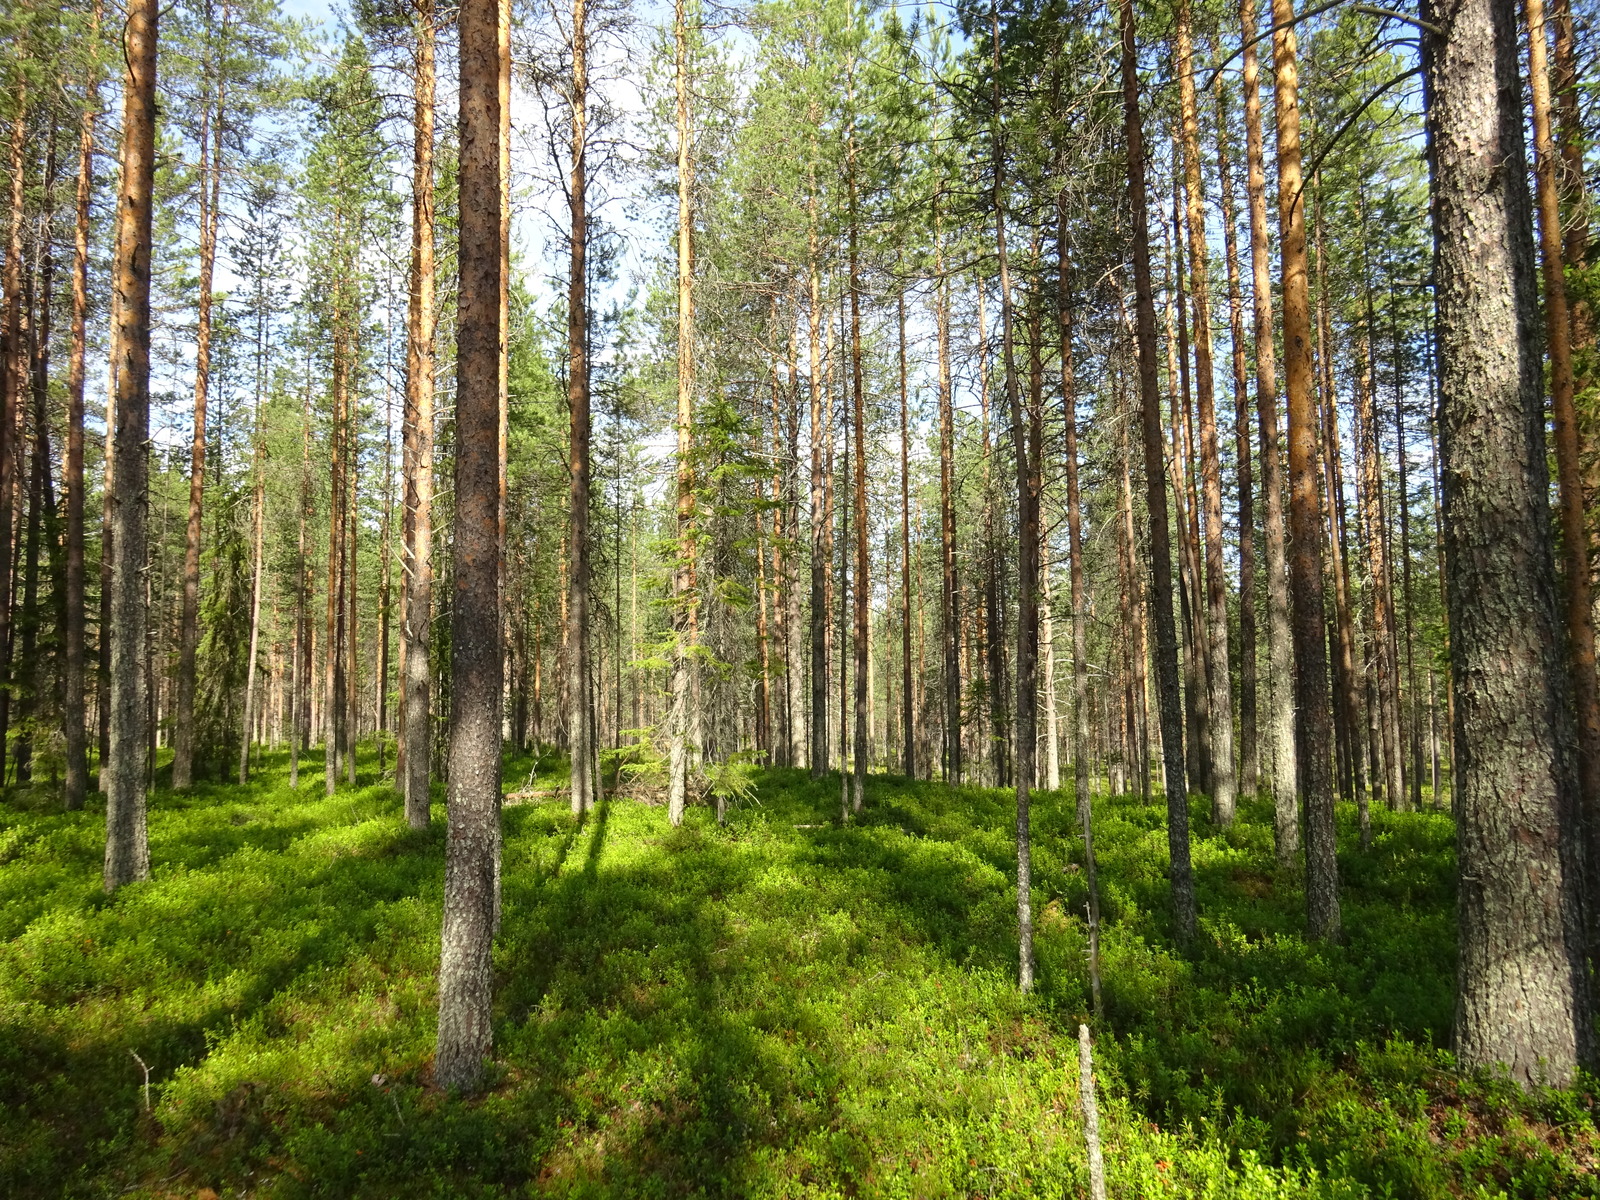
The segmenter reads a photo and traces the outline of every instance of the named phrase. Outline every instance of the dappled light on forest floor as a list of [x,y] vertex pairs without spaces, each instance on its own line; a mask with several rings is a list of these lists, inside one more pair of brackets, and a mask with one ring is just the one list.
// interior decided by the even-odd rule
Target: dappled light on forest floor
[[[837,781],[773,770],[722,830],[699,808],[675,831],[660,807],[612,798],[579,824],[557,794],[506,807],[502,923],[496,946],[496,1048],[486,1095],[462,1102],[431,1088],[443,843],[442,805],[427,832],[410,832],[391,788],[375,779],[326,799],[314,770],[291,792],[281,754],[253,785],[156,794],[151,809],[152,882],[100,892],[101,811],[64,814],[44,795],[12,794],[0,809],[0,1193],[10,1196],[184,1195],[367,1196],[1077,1196],[1088,1192],[1076,1089],[1076,1024],[1093,1027],[1112,1196],[1594,1195],[1595,1126],[1587,1093],[1521,1093],[1456,1076],[1441,1046],[1451,1018],[1454,960],[1452,828],[1445,815],[1375,813],[1374,849],[1358,852],[1352,813],[1341,813],[1346,943],[1329,947],[1305,942],[1302,892],[1273,865],[1271,810],[1251,802],[1225,832],[1193,804],[1201,938],[1186,958],[1168,938],[1163,808],[1120,797],[1096,802],[1106,1018],[1089,1018],[1082,853],[1069,794],[1036,796],[1034,833],[1039,989],[1027,1000],[1016,994],[1010,796],[874,776],[860,820],[837,826]],[[530,763],[514,760],[506,787],[522,787]]]

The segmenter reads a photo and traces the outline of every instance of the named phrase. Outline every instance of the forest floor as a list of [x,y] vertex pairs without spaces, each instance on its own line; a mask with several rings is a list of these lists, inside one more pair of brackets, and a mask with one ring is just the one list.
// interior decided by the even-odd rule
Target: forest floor
[[[506,807],[502,926],[497,944],[495,1062],[487,1095],[464,1102],[430,1088],[445,815],[436,795],[432,829],[410,832],[392,790],[365,761],[365,785],[324,798],[319,769],[290,791],[281,754],[251,784],[154,793],[150,820],[153,881],[101,894],[102,812],[62,813],[43,788],[0,800],[0,1196],[1054,1197],[1088,1195],[1077,1087],[1077,1023],[1088,1018],[1084,873],[1070,793],[1038,795],[1033,818],[1040,986],[1030,999],[1017,995],[1012,798],[1007,793],[873,777],[860,819],[839,827],[837,781],[772,770],[721,829],[702,807],[672,831],[661,808],[619,798],[578,824],[555,796]],[[1248,804],[1228,831],[1193,804],[1201,938],[1184,956],[1168,931],[1163,808],[1107,797],[1094,805],[1103,903],[1104,1020],[1093,1022],[1111,1197],[1597,1196],[1600,1152],[1593,1087],[1533,1094],[1455,1075],[1443,1046],[1452,1017],[1454,956],[1452,831],[1447,815],[1375,813],[1372,851],[1354,845],[1352,813],[1341,813],[1345,943],[1307,944],[1298,882],[1274,866],[1269,808]],[[520,758],[506,764],[507,792],[557,787]]]

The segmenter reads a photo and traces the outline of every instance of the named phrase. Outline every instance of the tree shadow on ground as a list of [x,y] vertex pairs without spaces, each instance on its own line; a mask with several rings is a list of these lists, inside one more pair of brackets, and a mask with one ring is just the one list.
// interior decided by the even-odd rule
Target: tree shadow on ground
[[[1045,1136],[1072,1111],[1056,1098],[1085,1009],[1081,855],[1070,794],[1038,796],[1034,822],[1041,987],[1032,1002],[1015,997],[1014,861],[1006,793],[874,779],[861,817],[839,826],[836,779],[771,771],[758,799],[719,830],[700,809],[674,830],[659,807],[606,799],[581,823],[556,799],[506,808],[502,922],[496,950],[495,1049],[487,1093],[466,1101],[430,1088],[443,844],[441,812],[428,832],[408,831],[392,792],[255,787],[158,800],[152,835],[157,877],[108,901],[81,898],[42,912],[0,956],[0,1086],[22,1099],[0,1115],[0,1191],[20,1196],[89,1194],[176,1177],[186,1189],[270,1189],[285,1196],[870,1194],[895,1169],[942,1171],[926,1194],[990,1193],[978,1170],[1077,1171],[1075,1146]],[[1261,855],[1262,815],[1246,806],[1238,832],[1214,831],[1196,806],[1202,937],[1181,956],[1167,938],[1164,839],[1159,810],[1130,798],[1098,803],[1107,916],[1101,1078],[1161,1121],[1218,1124],[1229,1145],[1280,1157],[1304,1132],[1297,1110],[1335,1062],[1398,1030],[1412,1032],[1448,998],[1450,955],[1418,956],[1414,933],[1439,922],[1440,831],[1384,815],[1371,855],[1349,857],[1346,946],[1310,948],[1299,934],[1296,884]],[[93,876],[93,845],[79,838],[61,870]],[[134,1051],[152,1066],[156,1103],[145,1115]]]

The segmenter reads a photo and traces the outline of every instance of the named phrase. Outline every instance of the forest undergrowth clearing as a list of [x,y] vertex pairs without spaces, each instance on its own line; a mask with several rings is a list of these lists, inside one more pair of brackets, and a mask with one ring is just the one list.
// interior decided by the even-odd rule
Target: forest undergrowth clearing
[[[503,925],[496,945],[496,1060],[488,1095],[468,1103],[431,1088],[444,809],[425,833],[408,830],[391,788],[364,759],[366,785],[327,796],[309,760],[294,792],[279,754],[252,784],[155,793],[150,817],[154,879],[108,898],[100,891],[101,813],[62,814],[44,791],[9,794],[0,814],[0,1195],[510,1196],[1079,1196],[1088,1188],[1075,1074],[1077,1022],[1089,1019],[1082,855],[1070,792],[1035,795],[1034,840],[1040,987],[1030,999],[1016,994],[1011,796],[1005,792],[874,777],[859,820],[837,825],[837,779],[770,770],[723,830],[700,808],[673,831],[660,807],[614,798],[580,823],[567,812],[556,765],[507,760],[507,789],[535,792],[505,811]],[[1096,799],[1106,1017],[1092,1021],[1112,1196],[1599,1196],[1593,1086],[1524,1096],[1505,1085],[1459,1077],[1442,1047],[1452,1018],[1454,956],[1452,825],[1442,813],[1374,814],[1374,848],[1358,851],[1352,813],[1341,813],[1346,944],[1326,948],[1305,941],[1299,884],[1274,866],[1270,809],[1249,803],[1228,831],[1193,804],[1201,937],[1188,956],[1175,953],[1168,931],[1163,808],[1124,797]]]

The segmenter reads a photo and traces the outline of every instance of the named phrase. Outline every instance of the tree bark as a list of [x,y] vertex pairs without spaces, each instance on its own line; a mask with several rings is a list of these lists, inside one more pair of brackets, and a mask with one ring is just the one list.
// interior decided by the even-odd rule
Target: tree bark
[[1262,478],[1264,555],[1266,580],[1267,684],[1267,746],[1274,811],[1275,845],[1279,864],[1288,866],[1300,857],[1300,828],[1297,793],[1293,659],[1280,460],[1275,358],[1258,59],[1255,47],[1257,39],[1256,0],[1240,0],[1243,81],[1254,322],[1253,331],[1256,365],[1256,401]]
[[1200,594],[1199,532],[1192,492],[1192,456],[1184,438],[1191,398],[1187,310],[1181,255],[1181,180],[1175,180],[1168,262],[1170,277],[1166,307],[1168,378],[1171,453],[1169,460],[1177,541],[1179,610],[1183,632],[1182,653],[1186,758],[1189,786],[1209,794],[1209,689],[1205,684],[1206,664],[1203,622],[1204,601]]
[[498,538],[500,281],[502,270],[501,138],[497,0],[465,0],[460,11],[461,204],[455,478],[448,829],[439,986],[440,1006],[434,1082],[445,1090],[475,1091],[481,1083],[484,1059],[492,1047],[492,943],[498,906],[503,661],[502,657]]
[[[1368,795],[1363,776],[1362,719],[1361,695],[1370,690],[1370,678],[1363,659],[1357,653],[1349,583],[1347,529],[1342,468],[1342,440],[1326,330],[1328,324],[1321,267],[1322,259],[1319,221],[1318,345],[1321,350],[1321,402],[1319,406],[1321,436],[1317,452],[1318,467],[1327,499],[1327,574],[1333,587],[1334,609],[1329,630],[1334,710],[1335,755],[1344,755],[1338,778],[1348,785],[1347,798],[1358,806],[1362,849],[1370,848]],[[1369,752],[1365,761],[1374,761]]]
[[344,649],[346,644],[345,569],[346,530],[345,503],[348,493],[346,470],[348,359],[347,315],[344,310],[345,280],[338,279],[330,318],[332,326],[331,367],[332,408],[330,434],[329,509],[325,618],[323,718],[324,734],[324,792],[331,797],[337,786],[346,727]]
[[916,715],[913,680],[911,618],[912,571],[911,558],[909,464],[909,409],[906,343],[905,295],[903,288],[897,297],[900,421],[901,563],[902,567],[901,590],[902,757],[904,774],[909,778],[916,778]]
[[940,480],[941,624],[944,670],[944,771],[946,782],[958,785],[962,782],[962,705],[959,609],[959,590],[954,493],[954,429],[949,340],[949,283],[944,258],[942,210],[935,200],[935,246],[937,281],[935,304],[938,367]]
[[1301,792],[1305,801],[1308,926],[1312,937],[1335,940],[1341,933],[1331,765],[1331,712],[1329,707],[1321,549],[1322,525],[1316,472],[1316,418],[1312,386],[1311,333],[1293,0],[1273,0],[1275,92],[1278,162],[1285,382],[1289,421],[1291,572],[1299,745],[1297,753]]
[[148,747],[147,683],[144,667],[146,620],[143,571],[146,549],[147,470],[146,455],[149,421],[150,311],[152,200],[155,158],[156,74],[159,7],[157,0],[129,0],[123,41],[127,68],[123,84],[122,165],[118,207],[117,258],[113,274],[117,322],[115,343],[120,358],[116,415],[116,493],[112,500],[115,561],[113,575],[109,770],[102,768],[107,834],[103,884],[108,892],[150,875],[145,790]]
[[28,100],[25,79],[20,82],[10,141],[10,167],[11,175],[9,236],[3,283],[5,309],[4,350],[0,357],[0,386],[5,389],[0,401],[0,782],[4,782],[11,700],[11,645],[13,633],[13,518],[19,456],[19,417],[27,382],[22,265],[24,255],[22,233],[24,219]]
[[1031,904],[1031,792],[1036,774],[1037,729],[1038,584],[1039,538],[1037,471],[1033,468],[1041,449],[1025,418],[1015,359],[1015,329],[1007,240],[1004,129],[1000,106],[1000,30],[997,8],[991,10],[992,53],[994,74],[993,107],[994,171],[993,188],[1002,324],[1002,366],[1012,433],[1018,520],[1015,762],[1017,885],[1019,944],[1019,990],[1025,994],[1032,990],[1034,979],[1033,919]]
[[[94,142],[100,104],[98,64],[92,65],[86,79],[83,109],[80,120],[79,163],[76,191],[65,469],[64,473],[65,509],[65,613],[62,684],[65,761],[65,806],[70,812],[83,808],[88,788],[88,763],[85,696],[87,692],[85,634],[84,425],[87,331],[90,212],[93,195]],[[91,19],[90,42],[98,48],[102,4],[96,0]]]
[[[1133,713],[1135,724],[1135,761],[1138,774],[1141,799],[1145,804],[1150,802],[1150,772],[1148,726],[1148,689],[1147,670],[1148,650],[1143,590],[1137,570],[1138,548],[1134,520],[1130,448],[1126,422],[1121,422],[1118,450],[1120,482],[1119,508],[1121,526],[1119,540],[1124,549],[1126,577],[1123,589],[1128,598],[1127,606],[1131,621],[1133,679]],[[1126,408],[1119,395],[1119,411]]]
[[1179,941],[1187,942],[1194,937],[1196,921],[1194,882],[1191,861],[1176,634],[1172,602],[1173,587],[1170,538],[1157,373],[1155,312],[1151,283],[1143,133],[1140,116],[1135,24],[1132,0],[1119,0],[1120,68],[1132,228],[1134,285],[1141,408],[1151,559],[1151,602],[1154,614],[1158,702],[1163,747],[1168,814],[1169,876],[1171,883],[1175,932]]
[[[202,114],[199,174],[199,245],[198,316],[195,347],[195,374],[188,507],[183,568],[178,661],[174,686],[172,786],[176,789],[189,787],[193,781],[196,673],[196,657],[199,640],[200,546],[202,530],[206,445],[206,425],[210,372],[213,286],[220,196],[223,98],[220,64],[211,63],[209,68],[217,70],[216,94]],[[214,37],[207,4],[206,35]]]
[[1057,201],[1057,234],[1059,326],[1064,432],[1064,466],[1069,549],[1069,583],[1072,612],[1074,789],[1080,826],[1088,830],[1090,797],[1089,777],[1090,709],[1087,639],[1087,606],[1082,538],[1082,513],[1078,457],[1077,396],[1070,283],[1071,275],[1065,194]]
[[862,810],[870,749],[868,713],[869,697],[869,529],[866,478],[864,387],[861,335],[858,227],[858,194],[854,129],[853,122],[847,151],[848,241],[852,422],[854,441],[855,568],[852,583],[854,626],[854,732],[852,742],[853,792],[851,806],[854,813]]
[[430,648],[431,642],[435,280],[434,253],[434,184],[435,10],[433,0],[417,0],[413,109],[412,237],[407,327],[406,439],[409,444],[405,502],[409,532],[405,553],[405,593],[402,629],[404,666],[404,805],[410,828],[424,829],[430,821],[430,775],[432,738]]
[[784,473],[785,509],[787,515],[786,534],[782,556],[786,635],[785,651],[787,670],[785,682],[788,731],[789,766],[802,768],[808,765],[805,717],[803,647],[797,556],[800,541],[799,466],[800,461],[799,410],[799,385],[795,323],[792,317],[788,324],[788,367],[789,381],[786,428],[788,459]]
[[258,384],[254,437],[253,491],[251,516],[252,534],[251,594],[249,625],[249,644],[246,662],[246,675],[238,775],[240,785],[248,782],[254,720],[256,713],[256,670],[259,646],[261,602],[264,578],[264,541],[266,494],[264,433],[260,424],[260,378]]
[[1218,130],[1217,154],[1224,232],[1234,404],[1239,570],[1239,752],[1238,790],[1251,799],[1259,793],[1259,759],[1257,725],[1257,667],[1255,521],[1249,395],[1237,229],[1236,199],[1229,147],[1230,118],[1225,89],[1219,74],[1216,85]]
[[1554,561],[1550,533],[1530,203],[1527,196],[1515,6],[1510,0],[1465,0],[1430,16],[1443,29],[1426,61],[1432,91],[1441,429],[1452,672],[1456,680],[1458,917],[1460,949],[1455,1041],[1462,1065],[1502,1070],[1519,1082],[1564,1085],[1593,1053],[1579,914],[1576,782],[1567,748],[1573,735],[1560,658]]
[[830,439],[824,435],[825,411],[831,400],[823,381],[821,345],[822,314],[818,236],[818,202],[814,163],[817,151],[815,130],[817,114],[813,105],[810,144],[813,165],[809,169],[807,260],[809,287],[808,328],[809,335],[811,591],[810,599],[811,679],[809,764],[813,780],[827,772],[829,760],[828,713],[830,657],[828,635],[830,606],[827,592],[828,568],[832,558],[831,515],[826,500],[828,473],[824,468],[824,450]]
[[1210,773],[1213,819],[1224,828],[1233,823],[1237,793],[1227,610],[1227,581],[1224,565],[1221,470],[1215,411],[1209,284],[1209,254],[1206,236],[1189,0],[1178,0],[1177,48],[1190,267],[1190,285],[1193,297],[1196,377],[1204,531],[1207,679],[1209,685]]
[[296,790],[299,785],[299,762],[306,745],[307,738],[313,655],[309,644],[310,628],[307,611],[310,591],[309,562],[306,552],[306,525],[311,506],[310,489],[310,381],[309,348],[302,416],[302,453],[295,567],[294,658],[291,675],[289,758],[289,787]]
[[590,503],[590,447],[591,425],[588,344],[587,242],[588,238],[587,191],[587,0],[572,0],[571,158],[568,188],[571,250],[568,286],[568,374],[570,506],[568,638],[568,710],[571,807],[574,814],[584,815],[598,798],[594,767],[596,748],[591,696],[589,507]]
[[[1564,575],[1567,666],[1577,730],[1577,773],[1580,810],[1588,836],[1589,875],[1587,891],[1591,931],[1600,927],[1600,681],[1596,674],[1596,649],[1582,475],[1583,444],[1576,410],[1570,315],[1561,234],[1556,150],[1551,125],[1551,100],[1543,0],[1524,0],[1529,36],[1529,76],[1531,85],[1540,245],[1542,253],[1546,313],[1545,333],[1550,365],[1550,382]],[[1600,955],[1600,945],[1591,946],[1591,956]]]
[[33,460],[29,477],[29,506],[25,548],[22,634],[19,662],[28,679],[19,712],[24,716],[16,742],[17,782],[30,781],[34,720],[42,697],[48,694],[50,682],[36,647],[41,622],[38,592],[41,550],[47,546],[52,579],[59,580],[57,514],[51,467],[48,397],[54,278],[53,232],[59,117],[52,112],[46,142],[42,190],[43,221],[29,289],[29,304],[34,314],[29,322],[33,412]]
[[695,658],[698,625],[698,586],[696,577],[695,478],[693,455],[694,342],[693,273],[693,176],[688,69],[689,43],[687,0],[675,0],[674,19],[678,207],[677,240],[677,327],[676,510],[677,560],[673,579],[675,631],[671,687],[671,742],[669,750],[668,821],[680,825],[687,799],[690,760],[699,749],[692,742]]
[[988,347],[983,288],[980,284],[977,294],[979,385],[982,431],[982,476],[984,568],[983,622],[985,659],[985,698],[988,704],[990,785],[1001,788],[1009,785],[1009,736],[1011,728],[1005,705],[1004,616],[1000,596],[1000,552],[996,532],[996,506],[989,387]]
[[[1359,338],[1358,355],[1363,373],[1356,390],[1358,435],[1362,464],[1361,498],[1367,542],[1367,564],[1371,589],[1376,692],[1385,797],[1390,808],[1403,811],[1409,807],[1403,776],[1398,658],[1391,576],[1387,514],[1384,496],[1376,396],[1377,380],[1371,345],[1373,318],[1370,289],[1366,298],[1366,324]],[[1379,764],[1375,760],[1372,771],[1376,778]]]

